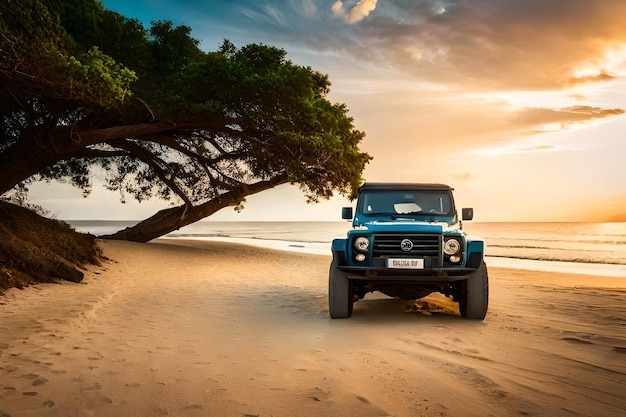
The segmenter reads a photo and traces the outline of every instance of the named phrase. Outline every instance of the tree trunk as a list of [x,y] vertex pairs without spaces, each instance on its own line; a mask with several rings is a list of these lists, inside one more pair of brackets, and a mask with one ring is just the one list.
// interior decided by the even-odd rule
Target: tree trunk
[[9,161],[7,162],[0,162],[0,196],[11,190],[13,188],[19,183],[40,172],[48,166],[47,164],[36,164],[29,161]]
[[289,182],[287,174],[283,173],[267,181],[261,181],[230,192],[225,193],[201,205],[191,207],[184,205],[162,210],[147,219],[142,221],[134,226],[124,229],[109,235],[99,236],[104,239],[126,240],[144,243],[207,217],[228,206],[234,206],[241,203],[246,196],[270,189],[282,184]]
[[3,154],[0,163],[0,196],[13,188],[21,182],[42,171],[57,162],[58,158],[51,146],[49,140],[42,130],[38,129],[28,129],[23,133],[21,138],[17,145]]

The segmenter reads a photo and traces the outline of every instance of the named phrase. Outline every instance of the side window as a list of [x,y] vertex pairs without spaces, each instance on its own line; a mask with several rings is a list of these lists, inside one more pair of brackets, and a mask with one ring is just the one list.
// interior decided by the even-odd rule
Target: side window
[[394,201],[397,197],[396,193],[384,192],[378,192],[376,193],[369,193],[364,196],[363,200],[363,204],[361,208],[361,212],[365,214],[384,213],[395,213],[393,206]]
[[367,195],[367,199],[365,201],[364,209],[364,213],[368,214],[369,213],[378,213],[385,212],[385,195],[381,193],[372,193]]

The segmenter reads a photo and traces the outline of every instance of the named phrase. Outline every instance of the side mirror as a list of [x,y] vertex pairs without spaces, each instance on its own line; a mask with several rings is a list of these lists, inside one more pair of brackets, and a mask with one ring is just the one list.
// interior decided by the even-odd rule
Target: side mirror
[[462,208],[462,220],[466,220],[468,221],[473,219],[473,208]]
[[342,210],[342,219],[349,220],[351,220],[353,216],[353,208],[351,207],[343,207]]

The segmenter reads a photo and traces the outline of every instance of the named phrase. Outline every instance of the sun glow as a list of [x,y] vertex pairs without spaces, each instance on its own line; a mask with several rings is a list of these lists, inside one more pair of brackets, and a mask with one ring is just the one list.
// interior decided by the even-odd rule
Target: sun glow
[[619,47],[611,48],[606,51],[602,57],[592,62],[587,62],[583,64],[577,69],[574,70],[572,74],[575,79],[596,78],[604,76],[613,76],[626,74],[626,45],[620,45]]
[[593,77],[599,76],[602,74],[603,70],[599,68],[584,68],[586,69],[575,70],[573,74],[574,78],[578,78]]
[[607,70],[618,74],[622,75],[626,74],[626,45],[623,45],[618,48],[609,49],[606,53],[604,57]]
[[503,146],[486,148],[480,149],[473,152],[476,154],[484,156],[493,157],[514,154],[544,153],[551,152],[557,152],[567,150],[575,150],[573,149],[567,149],[562,146],[556,145],[536,145],[519,142],[515,142]]
[[513,111],[528,108],[537,107],[537,103],[542,103],[542,107],[549,107],[553,108],[566,107],[572,105],[571,91],[508,91],[504,92],[500,92],[473,94],[465,94],[464,97],[473,102],[480,104],[492,104],[500,106],[505,105],[508,109]]

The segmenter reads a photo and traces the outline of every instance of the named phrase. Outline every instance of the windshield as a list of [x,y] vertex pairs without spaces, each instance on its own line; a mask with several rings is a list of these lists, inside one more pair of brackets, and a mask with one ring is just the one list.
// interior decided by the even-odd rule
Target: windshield
[[451,216],[453,209],[450,193],[443,191],[410,191],[405,190],[389,191],[372,191],[361,192],[357,209],[358,213],[367,216],[375,216],[388,215],[393,216],[412,215]]

